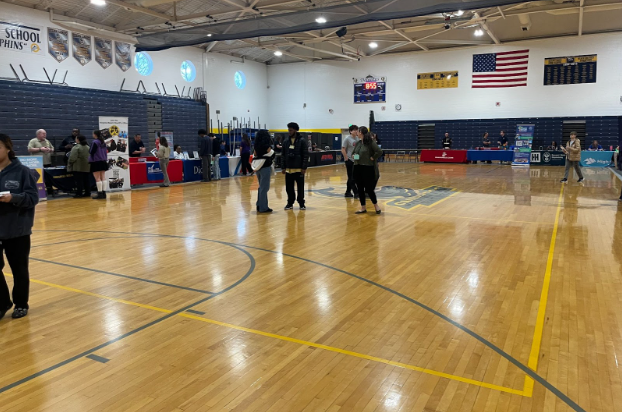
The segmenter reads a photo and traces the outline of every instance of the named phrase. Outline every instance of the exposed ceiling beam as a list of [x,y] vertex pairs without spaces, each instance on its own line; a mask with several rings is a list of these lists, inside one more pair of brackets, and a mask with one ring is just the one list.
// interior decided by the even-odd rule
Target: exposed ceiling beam
[[[253,8],[260,0],[254,0],[250,3],[248,7],[240,6],[236,3],[230,0],[223,0],[226,2],[235,6],[241,7],[242,9],[238,16],[234,21],[241,19],[246,13],[252,13],[254,12],[259,13]],[[214,48],[218,41],[213,41],[215,42],[210,43],[204,51],[209,52]],[[225,34],[233,28],[233,23],[227,27],[227,29],[221,34]]]
[[370,57],[375,56],[392,50],[408,45],[413,43],[409,41],[408,42],[404,42],[395,44],[382,49],[377,50],[374,52],[369,54]]
[[354,61],[358,61],[359,59],[358,58],[343,54],[326,50],[324,50],[308,46],[298,43],[291,41],[288,42],[288,43],[298,47],[325,54],[347,59]]
[[392,26],[383,21],[378,22],[387,28],[405,39],[409,42],[417,46],[423,50],[428,51],[429,49],[425,46],[419,44],[414,40],[405,35],[404,33],[399,30],[397,30]]
[[119,0],[106,0],[107,3],[120,7],[124,8],[127,10],[148,15],[167,21],[172,21],[173,17],[172,16],[157,12],[148,8],[142,7],[135,4],[129,3]]
[[[501,44],[500,40],[498,39],[489,27],[485,20],[482,20],[480,24],[480,25],[488,35],[494,42],[494,43],[498,45]],[[477,13],[474,13],[474,16],[476,19],[480,17]]]

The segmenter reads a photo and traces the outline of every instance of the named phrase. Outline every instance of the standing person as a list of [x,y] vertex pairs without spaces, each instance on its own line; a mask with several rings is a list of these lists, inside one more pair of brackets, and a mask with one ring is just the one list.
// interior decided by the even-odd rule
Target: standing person
[[[36,182],[29,168],[23,166],[16,157],[10,137],[0,133],[0,320],[15,305],[12,319],[22,318],[28,314],[29,288],[29,256],[31,244],[30,234],[31,236],[35,212],[35,207],[39,200]],[[3,251],[6,257],[12,272],[14,285],[11,298],[8,286],[2,271],[5,265]]]
[[159,161],[160,167],[162,171],[164,180],[162,185],[160,187],[170,187],[170,180],[167,171],[170,159],[170,148],[167,141],[166,137],[161,136],[160,141],[159,148],[156,154]]
[[90,170],[93,174],[96,182],[97,190],[97,195],[92,198],[95,199],[106,199],[105,173],[108,169],[107,154],[107,149],[105,141],[100,130],[95,130],[93,133],[94,140],[90,150],[90,154],[88,160],[90,164]]
[[229,153],[229,148],[225,141],[223,139],[220,144],[219,150],[221,158],[222,157],[228,157]]
[[377,203],[377,198],[375,193],[375,189],[379,176],[377,163],[377,159],[382,155],[382,151],[372,139],[368,129],[362,126],[359,130],[359,137],[363,140],[359,140],[356,145],[353,153],[354,159],[354,174],[359,190],[359,198],[361,207],[355,214],[367,213],[366,206],[366,192],[374,206],[377,215],[381,213],[380,207]]
[[449,133],[447,132],[446,131],[444,138],[442,139],[442,143],[443,149],[447,150],[451,149],[453,142],[453,141],[450,137]]
[[342,144],[341,152],[343,156],[347,172],[347,188],[344,197],[358,197],[358,190],[355,182],[353,173],[354,161],[353,156],[354,148],[359,139],[358,135],[359,129],[357,125],[351,125],[349,128],[350,135],[343,139]]
[[[482,144],[484,148],[490,148],[491,143],[488,132],[485,132],[483,135],[483,139]],[[486,162],[489,164],[493,163],[492,162],[490,159]],[[475,163],[477,163],[476,161]]]
[[498,142],[499,148],[502,150],[507,150],[508,148],[508,140],[505,134],[505,131],[501,130],[500,135]]
[[[271,138],[269,132],[262,130],[257,133],[255,140],[254,153],[254,159],[253,164],[257,161],[261,164],[260,168],[256,170],[259,185],[258,192],[258,199],[256,205],[258,213],[270,213],[274,211],[269,208],[268,199],[267,195],[270,188],[271,168],[273,161],[274,152],[271,146]],[[260,161],[264,159],[264,163]]]
[[129,144],[129,153],[130,157],[140,157],[145,151],[146,150],[144,144],[142,140],[141,134],[135,134],[134,139]]
[[77,191],[74,198],[90,197],[91,188],[89,176],[90,169],[89,160],[89,149],[86,137],[82,135],[80,135],[75,138],[76,144],[72,149],[68,160],[67,171],[72,172],[76,183]]
[[242,137],[240,148],[241,158],[241,173],[245,176],[254,174],[250,165],[250,156],[251,142],[249,137],[245,132]]
[[209,182],[211,179],[211,158],[213,146],[211,139],[207,134],[207,133],[204,129],[198,130],[199,140],[199,154],[201,158],[202,164],[202,173],[203,177],[202,182]]
[[[31,156],[42,156],[43,160],[43,168],[52,167],[52,155],[54,152],[54,147],[47,139],[47,133],[43,128],[36,131],[36,137],[30,140],[28,146],[28,151]],[[44,182],[48,195],[53,196],[54,192],[52,181],[44,173]]]
[[78,128],[74,128],[71,135],[65,138],[59,146],[58,149],[61,152],[65,153],[64,161],[67,166],[70,153],[71,151],[76,144],[77,138],[80,134],[80,130]]
[[275,143],[275,166],[277,167],[281,167],[282,152],[283,144],[283,140],[281,136],[278,136]]
[[212,150],[213,167],[214,173],[214,180],[221,180],[221,173],[219,161],[221,152],[220,154],[221,139],[211,132],[209,135],[212,140],[213,149]]
[[565,171],[564,178],[559,182],[563,183],[567,183],[568,178],[571,166],[572,168],[573,166],[579,178],[577,183],[582,183],[584,179],[582,174],[581,169],[579,164],[581,159],[581,149],[580,142],[575,131],[572,131],[570,135],[570,139],[565,147],[562,146],[562,150],[567,156],[565,167]]
[[[306,206],[304,194],[304,179],[308,163],[309,156],[307,140],[302,137],[299,132],[299,124],[292,122],[287,125],[289,137],[283,144],[282,163],[282,173],[286,175],[286,189],[288,197],[287,204],[284,209],[292,211],[294,202],[297,201],[301,210],[306,210]],[[297,186],[297,197],[296,199],[295,183]]]

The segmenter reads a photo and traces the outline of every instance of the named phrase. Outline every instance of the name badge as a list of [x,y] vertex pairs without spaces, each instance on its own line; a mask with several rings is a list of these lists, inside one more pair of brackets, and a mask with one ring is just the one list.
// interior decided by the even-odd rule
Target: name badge
[[354,160],[358,160],[360,159],[360,155],[358,154],[354,154]]

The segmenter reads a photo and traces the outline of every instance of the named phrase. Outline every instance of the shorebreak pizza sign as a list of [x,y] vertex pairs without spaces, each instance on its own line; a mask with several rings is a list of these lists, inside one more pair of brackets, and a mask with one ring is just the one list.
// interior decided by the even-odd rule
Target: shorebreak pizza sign
[[0,28],[1,32],[0,39],[0,51],[15,51],[38,55],[44,55],[42,48],[42,28],[37,26],[30,25],[26,26],[19,23],[16,23],[0,21]]

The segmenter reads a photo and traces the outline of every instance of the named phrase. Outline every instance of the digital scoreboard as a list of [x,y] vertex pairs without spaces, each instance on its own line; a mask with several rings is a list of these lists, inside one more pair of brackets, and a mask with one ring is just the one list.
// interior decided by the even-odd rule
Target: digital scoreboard
[[354,104],[363,103],[381,103],[386,102],[386,78],[376,78],[372,76],[367,76],[366,78],[354,79]]

